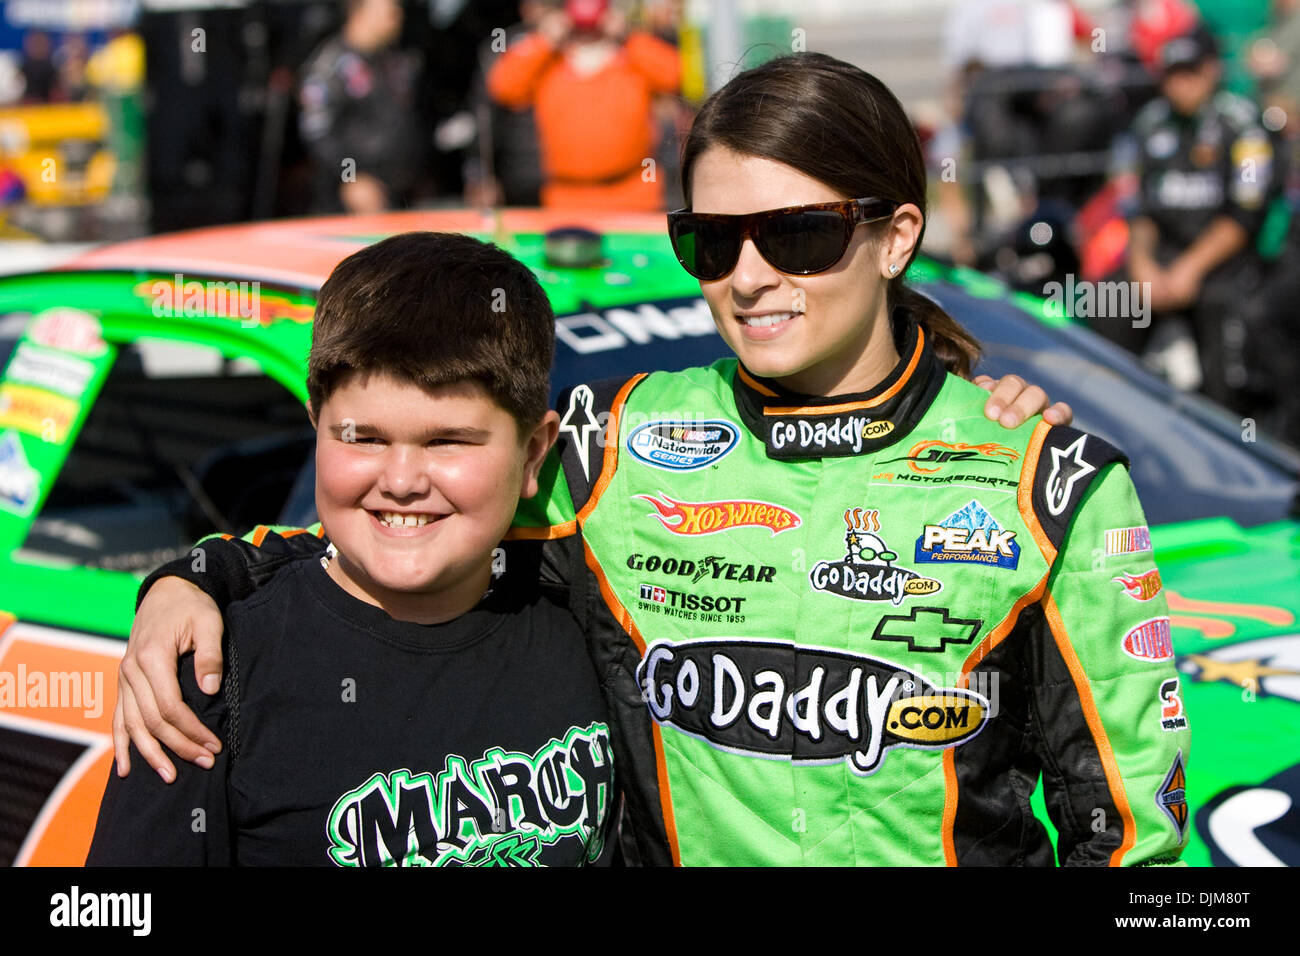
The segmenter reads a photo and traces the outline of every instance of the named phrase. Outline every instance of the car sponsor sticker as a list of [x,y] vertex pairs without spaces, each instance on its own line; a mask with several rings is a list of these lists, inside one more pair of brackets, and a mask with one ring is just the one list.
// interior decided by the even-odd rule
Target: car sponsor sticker
[[1152,546],[1148,526],[1131,527],[1105,530],[1104,541],[1105,552],[1106,556],[1152,551]]
[[39,472],[29,466],[18,432],[8,428],[0,437],[0,508],[22,515],[30,514],[38,493],[40,480]]
[[1155,797],[1156,804],[1172,823],[1181,843],[1185,838],[1189,813],[1186,798],[1186,786],[1184,766],[1180,748],[1171,767]]
[[791,510],[769,502],[750,500],[731,500],[696,502],[678,501],[661,492],[658,497],[651,495],[638,495],[632,496],[652,504],[655,510],[649,516],[657,519],[668,531],[678,535],[707,535],[742,527],[765,527],[772,535],[799,527],[801,518]]
[[942,607],[924,607],[914,606],[907,615],[883,615],[877,625],[871,639],[878,640],[906,642],[909,652],[941,652],[950,644],[969,645],[981,628],[983,621],[979,619],[963,619],[950,616],[949,609]]
[[988,698],[967,689],[937,686],[917,672],[885,659],[778,641],[733,639],[674,642],[660,641],[648,647],[635,675],[653,719],[723,750],[751,756],[823,764],[846,761],[855,773],[866,776],[878,770],[887,753],[897,747],[937,750],[954,747],[978,735],[992,714]]
[[61,444],[65,441],[80,408],[79,403],[73,399],[38,388],[8,382],[0,383],[0,427],[10,427],[55,444]]
[[834,561],[820,560],[810,572],[810,583],[814,590],[857,601],[890,601],[897,606],[908,596],[935,594],[943,588],[940,581],[922,576],[913,570],[895,565],[897,556],[879,536],[880,526],[879,510],[856,508],[844,512],[844,520],[847,526],[844,557]]
[[952,443],[936,440],[924,440],[913,445],[907,456],[885,460],[881,464],[904,461],[910,470],[917,473],[931,474],[940,471],[943,466],[950,464],[988,464],[1005,466],[1019,459],[1019,452],[1012,448],[993,442],[974,444],[960,442]]
[[1188,725],[1179,691],[1179,678],[1170,678],[1161,683],[1159,691],[1159,697],[1161,705],[1161,729],[1168,732],[1186,729]]
[[1162,616],[1145,621],[1132,628],[1123,638],[1122,645],[1124,652],[1135,659],[1150,662],[1162,662],[1173,658],[1173,652],[1169,617]]
[[35,316],[26,333],[27,339],[40,345],[69,352],[96,357],[105,353],[108,347],[102,336],[101,322],[94,316],[81,310],[65,307],[47,309]]
[[1120,584],[1126,594],[1137,601],[1144,602],[1152,600],[1162,589],[1162,582],[1159,570],[1155,568],[1138,575],[1124,573],[1110,580]]
[[974,563],[1008,569],[1016,569],[1020,553],[1020,545],[1015,541],[1016,532],[1003,529],[978,500],[972,499],[965,506],[949,515],[937,525],[927,524],[915,543],[915,561],[919,563]]
[[19,342],[4,376],[6,381],[38,387],[73,398],[78,398],[83,395],[96,369],[93,363],[68,354],[34,346],[28,342]]
[[719,462],[737,446],[740,428],[734,423],[723,420],[699,421],[656,421],[643,424],[631,431],[627,440],[627,448],[634,458],[646,465],[670,471],[694,471]]

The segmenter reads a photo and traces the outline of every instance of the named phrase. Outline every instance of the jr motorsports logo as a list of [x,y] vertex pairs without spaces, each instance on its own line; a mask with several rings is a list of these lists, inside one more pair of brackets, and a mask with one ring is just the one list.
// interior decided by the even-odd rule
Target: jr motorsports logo
[[627,440],[628,451],[639,461],[650,466],[672,471],[694,471],[716,463],[735,448],[739,435],[739,429],[734,423],[721,420],[701,421],[656,421],[643,424],[632,431]]
[[890,601],[897,606],[905,597],[934,594],[943,588],[938,580],[924,577],[907,568],[896,566],[897,556],[878,535],[880,528],[879,511],[856,508],[844,512],[844,520],[848,528],[845,537],[846,556],[836,561],[819,561],[810,572],[810,584],[816,590],[859,601]]
[[992,442],[975,444],[961,442],[951,443],[938,440],[924,440],[913,445],[906,457],[885,460],[882,464],[905,461],[911,471],[923,474],[938,473],[945,465],[954,464],[968,465],[973,464],[988,464],[1005,466],[1018,460],[1020,455],[1015,449]]
[[727,639],[652,644],[637,670],[637,680],[654,719],[729,752],[824,765],[845,759],[857,774],[874,774],[891,748],[902,747],[937,750],[955,746],[977,735],[991,715],[989,699],[970,690],[937,686],[916,672],[884,659],[783,642]]
[[586,848],[572,852],[572,861],[596,859],[601,850],[600,831],[614,793],[612,754],[606,724],[594,723],[584,729],[571,728],[563,741],[553,740],[532,756],[493,748],[472,763],[457,755],[448,757],[443,772],[414,774],[405,769],[375,774],[361,786],[341,796],[328,815],[329,858],[338,866],[540,866],[546,849],[570,837]]

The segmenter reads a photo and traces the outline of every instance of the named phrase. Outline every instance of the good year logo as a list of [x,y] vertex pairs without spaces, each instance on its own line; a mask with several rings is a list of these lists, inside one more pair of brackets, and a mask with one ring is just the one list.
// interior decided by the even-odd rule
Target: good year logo
[[777,641],[726,639],[651,644],[637,669],[637,680],[653,718],[725,750],[749,755],[824,764],[844,759],[861,775],[874,774],[891,748],[947,749],[975,737],[992,714],[988,699],[980,694],[956,687],[938,687],[915,671],[880,658]]

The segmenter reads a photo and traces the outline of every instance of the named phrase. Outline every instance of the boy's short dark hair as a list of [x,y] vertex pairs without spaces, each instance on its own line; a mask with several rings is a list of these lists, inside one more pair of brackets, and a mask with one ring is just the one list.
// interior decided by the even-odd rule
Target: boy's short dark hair
[[342,259],[321,288],[316,306],[306,388],[315,410],[354,373],[385,373],[428,390],[462,381],[475,381],[518,422],[521,435],[541,420],[549,405],[549,376],[554,347],[554,315],[549,300],[534,274],[522,263],[494,245],[453,233],[415,232],[393,236]]

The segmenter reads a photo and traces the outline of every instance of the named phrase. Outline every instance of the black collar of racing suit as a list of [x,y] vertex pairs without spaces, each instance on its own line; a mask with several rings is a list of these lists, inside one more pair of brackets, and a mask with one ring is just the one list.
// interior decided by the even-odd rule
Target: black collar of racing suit
[[946,372],[932,350],[928,336],[905,308],[896,308],[891,318],[901,360],[880,384],[867,392],[832,396],[810,396],[793,393],[773,381],[755,376],[738,364],[732,386],[741,419],[750,432],[764,442],[769,459],[790,460],[868,455],[902,440],[912,431],[942,388]]

